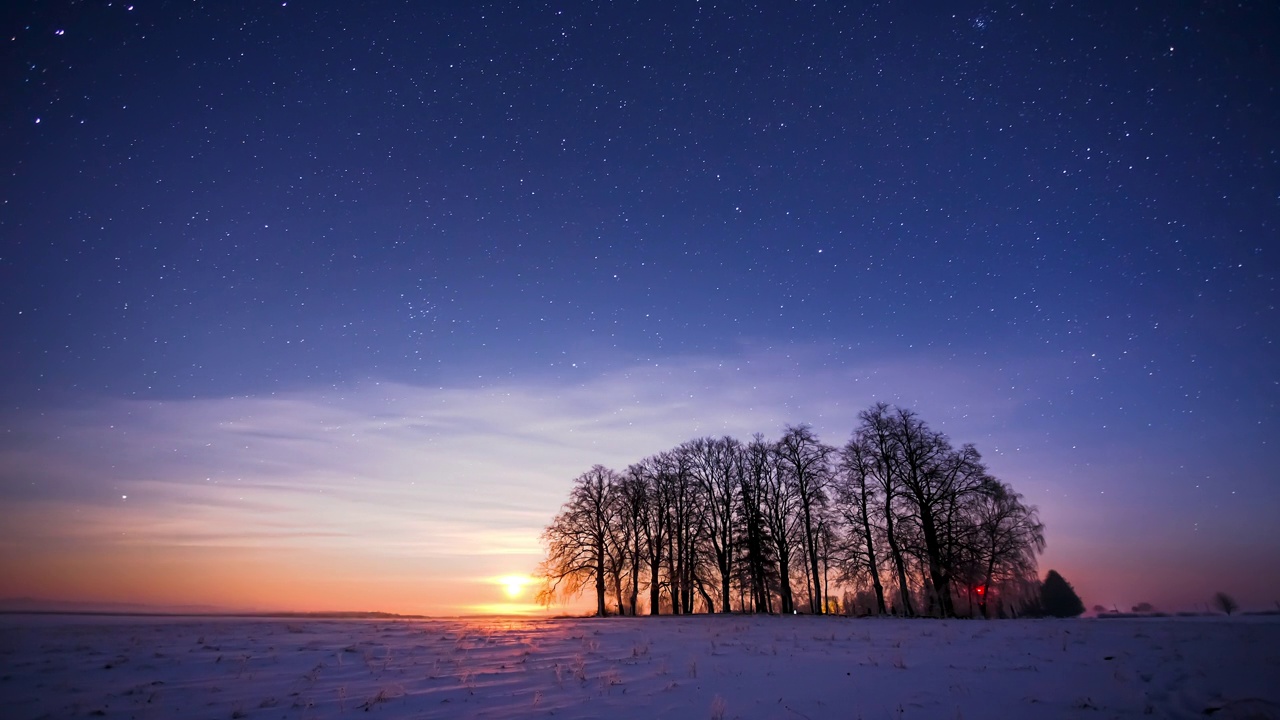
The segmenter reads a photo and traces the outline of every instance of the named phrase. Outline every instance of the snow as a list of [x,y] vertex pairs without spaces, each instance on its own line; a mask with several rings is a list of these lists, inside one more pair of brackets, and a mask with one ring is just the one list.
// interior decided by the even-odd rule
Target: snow
[[5,718],[207,718],[316,719],[381,716],[388,718],[831,718],[1129,718],[1280,718],[1280,617],[981,621],[735,616],[581,619],[474,618],[427,620],[331,620],[0,615],[0,703]]

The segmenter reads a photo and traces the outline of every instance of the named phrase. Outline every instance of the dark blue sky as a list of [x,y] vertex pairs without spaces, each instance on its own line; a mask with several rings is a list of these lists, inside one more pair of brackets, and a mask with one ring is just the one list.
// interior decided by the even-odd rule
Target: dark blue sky
[[[10,453],[37,454],[33,420],[126,400],[154,403],[307,395],[344,398],[364,382],[419,389],[580,388],[634,369],[707,362],[782,369],[745,380],[703,374],[693,387],[748,395],[768,383],[784,399],[770,418],[818,424],[829,442],[844,442],[858,409],[879,398],[912,405],[959,440],[975,440],[991,462],[1047,511],[1059,489],[1116,487],[1132,512],[1153,495],[1175,496],[1177,524],[1237,491],[1244,508],[1278,510],[1277,229],[1280,225],[1280,10],[1275,3],[998,3],[980,2],[792,3],[183,3],[140,2],[20,2],[4,8],[0,162],[0,383]],[[1276,565],[1280,536],[1262,518],[1240,538],[1255,561]],[[1011,429],[1035,436],[1041,453],[1001,468],[996,447]],[[841,397],[846,416],[804,416],[806,397]],[[2,480],[39,496],[40,471]],[[870,389],[840,382],[846,375],[881,379]],[[1238,532],[1232,505],[1214,518]],[[1036,472],[1057,477],[1037,495]],[[601,458],[573,456],[584,469]]]

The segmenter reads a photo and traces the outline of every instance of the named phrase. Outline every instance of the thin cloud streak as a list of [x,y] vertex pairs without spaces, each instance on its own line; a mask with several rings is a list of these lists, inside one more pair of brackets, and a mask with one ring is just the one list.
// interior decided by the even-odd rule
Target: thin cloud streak
[[[20,571],[19,549],[38,543],[64,548],[81,544],[113,546],[281,548],[390,562],[426,586],[469,562],[479,574],[527,573],[539,559],[539,533],[563,501],[572,479],[596,462],[618,468],[699,435],[775,436],[786,423],[810,422],[830,444],[843,444],[859,412],[877,399],[909,406],[960,442],[975,441],[995,470],[1013,469],[1015,486],[1054,515],[1050,499],[1078,483],[1081,469],[1052,465],[1064,452],[1021,418],[1037,394],[1001,391],[1007,371],[910,357],[850,371],[848,362],[826,367],[821,347],[786,351],[755,351],[733,358],[679,358],[587,376],[577,383],[543,380],[477,387],[431,388],[378,381],[263,398],[213,398],[158,403],[115,400],[37,418],[12,418],[8,424],[25,423],[22,443],[0,442],[4,567]],[[1042,378],[1033,384],[1040,396],[1053,393],[1053,382]],[[1051,548],[1055,540],[1074,531],[1051,525]],[[1087,470],[1110,477],[1102,457]],[[341,571],[354,582],[363,572],[355,565]],[[466,605],[490,604],[493,598],[478,598]],[[11,582],[4,593],[23,591]]]

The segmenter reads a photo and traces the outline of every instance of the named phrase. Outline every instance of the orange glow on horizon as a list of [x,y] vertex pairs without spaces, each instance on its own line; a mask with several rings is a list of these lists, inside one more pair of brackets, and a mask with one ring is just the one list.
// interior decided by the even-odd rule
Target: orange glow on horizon
[[466,608],[466,614],[483,615],[511,615],[528,616],[548,614],[549,610],[539,605],[531,603],[508,602],[510,603],[495,603],[474,605]]

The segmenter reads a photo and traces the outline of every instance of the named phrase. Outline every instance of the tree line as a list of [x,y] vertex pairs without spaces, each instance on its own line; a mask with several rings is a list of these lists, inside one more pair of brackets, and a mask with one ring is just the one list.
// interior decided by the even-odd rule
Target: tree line
[[617,471],[597,464],[574,481],[569,498],[542,535],[547,554],[538,571],[543,583],[538,599],[547,606],[593,589],[597,615],[636,615],[645,605],[650,614],[713,612],[886,614],[943,616],[1009,614],[1034,603],[1039,590],[1036,558],[1045,548],[1044,529],[1035,506],[990,474],[973,445],[954,446],[946,435],[929,427],[915,412],[879,403],[860,413],[858,425],[843,448],[822,443],[809,425],[787,426],[779,439],[767,441],[759,432],[746,442],[728,436],[696,438]]

